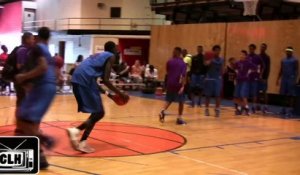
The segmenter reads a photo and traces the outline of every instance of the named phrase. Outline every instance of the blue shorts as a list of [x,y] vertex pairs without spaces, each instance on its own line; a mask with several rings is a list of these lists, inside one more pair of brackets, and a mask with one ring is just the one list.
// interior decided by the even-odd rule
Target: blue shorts
[[262,80],[258,82],[258,91],[261,92],[266,92],[268,88],[268,84],[267,80],[265,81]]
[[170,92],[167,91],[166,96],[166,101],[169,102],[176,102],[183,103],[185,100],[184,93],[180,94],[179,94],[176,92],[172,92],[168,91]]
[[216,79],[214,80],[205,80],[204,85],[204,95],[207,97],[219,97],[221,96],[222,86],[222,79]]
[[96,88],[89,88],[84,86],[78,85],[80,84],[73,83],[73,92],[77,102],[78,106],[78,112],[89,113],[100,113],[104,112],[102,101],[99,90]]
[[295,94],[296,80],[293,78],[289,78],[291,79],[283,79],[281,80],[280,93],[282,95],[291,96],[295,96]]
[[43,117],[49,108],[56,94],[56,84],[52,83],[45,83],[47,84],[43,84],[34,86],[32,90],[26,95],[24,99],[21,103],[18,112],[18,118],[29,121],[37,123],[40,123]]
[[236,84],[235,91],[235,95],[234,93],[235,98],[248,98],[249,96],[249,82],[239,82]]
[[192,74],[191,76],[191,80],[190,87],[193,89],[203,89],[204,85],[205,76],[203,75]]
[[250,81],[249,84],[249,97],[257,97],[259,93],[258,89],[259,83],[259,81]]

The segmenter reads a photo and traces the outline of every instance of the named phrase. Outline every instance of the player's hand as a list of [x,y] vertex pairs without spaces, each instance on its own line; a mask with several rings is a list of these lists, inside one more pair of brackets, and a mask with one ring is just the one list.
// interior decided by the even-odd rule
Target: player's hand
[[179,94],[183,94],[184,90],[184,87],[181,87],[178,93]]
[[64,84],[64,80],[63,77],[58,77],[57,82],[58,85],[61,86]]
[[30,92],[32,90],[33,86],[34,85],[30,83],[26,83],[23,85],[22,86],[25,91],[26,92]]
[[211,63],[211,59],[208,59],[204,61],[205,66],[206,65],[210,65]]
[[126,94],[125,93],[121,93],[120,96],[126,101],[130,100],[129,99],[129,96]]
[[18,85],[19,84],[23,83],[26,79],[24,74],[17,74],[15,77],[15,81]]

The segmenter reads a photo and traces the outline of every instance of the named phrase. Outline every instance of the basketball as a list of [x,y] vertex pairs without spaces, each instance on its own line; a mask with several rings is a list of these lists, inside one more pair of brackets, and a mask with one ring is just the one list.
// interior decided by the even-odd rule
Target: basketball
[[56,67],[60,68],[59,69],[63,67],[64,65],[64,61],[62,57],[58,56],[56,56],[55,59],[55,63]]
[[127,99],[122,98],[120,95],[114,95],[111,97],[112,99],[117,105],[122,106],[127,104],[129,100],[129,98]]
[[209,51],[205,52],[204,56],[205,60],[212,60],[214,57],[214,53],[212,51]]

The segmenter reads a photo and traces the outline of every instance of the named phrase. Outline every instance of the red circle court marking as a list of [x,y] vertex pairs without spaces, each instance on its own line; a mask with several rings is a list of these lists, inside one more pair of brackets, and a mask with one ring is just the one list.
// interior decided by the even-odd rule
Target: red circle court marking
[[[131,156],[144,155],[164,152],[176,149],[182,146],[186,143],[186,139],[182,136],[174,132],[166,130],[146,126],[127,124],[120,123],[102,122],[96,124],[88,140],[89,144],[96,149],[96,152],[89,154],[83,154],[72,149],[66,132],[66,128],[76,126],[80,124],[80,122],[43,122],[41,126],[42,131],[47,134],[54,137],[57,142],[57,144],[52,151],[46,151],[46,155],[57,156],[86,157],[114,157]],[[14,128],[16,127],[12,125],[0,127],[0,136],[13,135]]]

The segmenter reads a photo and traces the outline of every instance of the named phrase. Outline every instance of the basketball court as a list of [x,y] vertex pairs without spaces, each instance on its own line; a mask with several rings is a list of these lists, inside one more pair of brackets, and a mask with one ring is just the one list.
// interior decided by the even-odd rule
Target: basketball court
[[[39,32],[41,27],[47,30],[49,35],[45,36],[43,42],[49,65],[55,62],[61,73],[56,94],[55,99],[40,126],[41,132],[54,138],[55,146],[50,150],[43,149],[50,165],[48,169],[39,171],[40,175],[300,175],[300,89],[299,64],[300,50],[299,46],[300,34],[300,0],[114,0],[0,0],[0,138],[15,135],[16,96],[12,87],[16,80],[12,78],[7,82],[2,71],[12,50],[22,42],[24,63],[35,44],[22,37],[25,33],[34,39],[43,39],[43,32]],[[242,103],[222,99],[221,107],[210,104],[211,114],[220,112],[220,117],[205,116],[204,97],[201,107],[194,107],[195,101],[191,102],[185,101],[183,115],[178,114],[178,104],[174,102],[166,112],[165,122],[163,122],[165,94],[174,95],[171,101],[182,96],[184,90],[185,97],[198,95],[210,97],[238,98]],[[126,94],[101,91],[105,114],[102,120],[103,112],[99,105],[90,105],[101,101],[98,96],[97,85],[74,80],[92,69],[92,74],[86,74],[90,81],[102,76],[98,86],[109,81]],[[72,133],[68,127],[78,132],[83,129],[87,132],[99,118],[87,141],[96,152],[84,153],[74,150],[71,145]],[[262,89],[253,88],[254,94],[248,105],[248,95],[238,97],[234,90],[241,82],[245,84],[264,85]],[[98,108],[92,111],[90,120],[82,124],[90,115],[77,112],[78,104],[83,112],[83,107]],[[166,66],[172,58],[177,59],[178,63],[172,68],[176,71],[171,73]],[[85,134],[76,146],[76,150],[83,150],[81,144],[87,148]],[[34,135],[39,135],[38,125],[33,121],[23,131],[37,128]],[[91,63],[86,67],[81,67],[83,60],[96,58],[98,63]],[[225,73],[228,78],[230,95],[225,97]],[[38,94],[34,91],[28,91],[42,101],[49,93]],[[206,90],[219,89],[217,95],[200,94]],[[32,112],[27,112],[20,125],[24,124],[32,116]],[[0,162],[0,173],[11,168]],[[246,63],[241,66],[235,63],[247,60],[251,63],[248,70]],[[168,86],[168,78],[175,74],[174,83]],[[107,60],[114,61],[111,72],[107,71],[110,67]],[[5,147],[8,151],[12,150],[1,143],[0,156]],[[239,73],[244,70],[245,75],[239,83]],[[257,106],[268,113],[255,112]],[[213,80],[212,87],[206,86],[207,80]],[[14,61],[19,67],[19,53]],[[249,79],[251,72],[255,74],[253,81]],[[28,157],[23,163],[29,166]],[[109,55],[101,57],[104,50]],[[255,63],[254,56],[261,60]],[[251,89],[243,88],[246,94]],[[95,99],[88,98],[90,92]],[[209,78],[211,71],[215,76]],[[77,94],[78,103],[73,95]],[[55,78],[53,78],[53,96]],[[232,74],[227,73],[230,67]],[[179,89],[171,89],[178,85]],[[129,103],[126,93],[130,96]],[[295,104],[289,104],[293,99]],[[256,103],[255,96],[260,102]],[[255,50],[250,49],[251,44]],[[41,154],[40,159],[45,157]],[[281,108],[283,112],[279,115]]]
[[[259,175],[276,174],[299,174],[300,152],[300,121],[283,119],[270,116],[254,115],[250,117],[236,117],[232,108],[223,106],[223,114],[221,118],[207,117],[203,116],[203,108],[186,108],[185,117],[188,123],[184,126],[175,126],[175,116],[171,116],[176,111],[177,105],[172,106],[164,124],[159,123],[157,114],[163,104],[161,100],[138,97],[131,97],[131,101],[124,107],[117,106],[109,99],[105,97],[104,101],[107,115],[102,122],[98,123],[89,140],[90,144],[96,148],[96,152],[91,154],[82,154],[73,150],[68,142],[68,138],[65,129],[86,119],[87,115],[76,113],[76,101],[72,95],[58,95],[40,129],[57,139],[57,144],[53,151],[47,152],[51,166],[49,170],[40,172],[41,175],[52,174],[157,174],[199,174],[238,175],[255,174]],[[0,106],[1,122],[0,135],[11,135],[14,128],[14,105],[15,97],[1,97]]]

